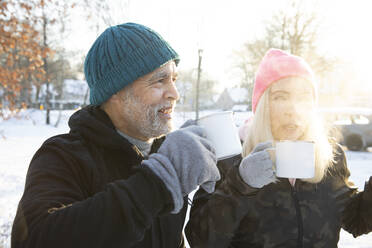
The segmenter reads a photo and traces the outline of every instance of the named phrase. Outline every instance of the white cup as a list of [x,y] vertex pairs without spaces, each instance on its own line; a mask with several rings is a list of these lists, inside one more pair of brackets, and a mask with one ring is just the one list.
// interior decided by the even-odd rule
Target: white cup
[[218,160],[228,158],[241,153],[242,152],[242,148],[238,133],[238,129],[235,125],[233,118],[233,112],[229,111],[221,112],[215,113],[202,117],[197,121],[198,125],[199,125],[205,128],[207,137],[213,144],[216,150],[216,155]]
[[313,178],[315,174],[315,157],[314,142],[308,141],[289,141],[280,141],[276,142],[275,147],[275,155],[276,173],[277,177],[288,178]]

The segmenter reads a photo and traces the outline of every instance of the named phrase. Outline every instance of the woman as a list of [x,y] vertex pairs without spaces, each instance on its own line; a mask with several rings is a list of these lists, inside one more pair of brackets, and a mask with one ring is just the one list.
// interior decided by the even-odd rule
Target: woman
[[[367,183],[363,192],[359,192],[348,179],[350,175],[343,150],[330,138],[317,115],[316,106],[317,93],[313,72],[304,60],[298,57],[277,49],[270,49],[263,58],[256,75],[252,103],[254,115],[244,133],[246,137],[243,146],[243,158],[237,157],[218,162],[222,177],[214,193],[208,194],[201,189],[195,194],[189,221],[186,228],[186,235],[191,247],[264,247],[337,247],[341,227],[355,236],[355,237],[372,231],[372,176]],[[308,179],[276,178],[274,170],[275,166],[268,151],[277,140],[300,140],[313,141],[315,145],[315,177]]]

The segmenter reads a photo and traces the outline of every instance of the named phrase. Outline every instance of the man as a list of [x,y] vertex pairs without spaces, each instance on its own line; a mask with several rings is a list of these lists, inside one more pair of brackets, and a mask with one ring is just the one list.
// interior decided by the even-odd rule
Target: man
[[203,129],[192,125],[168,134],[165,139],[160,137],[172,130],[172,115],[176,102],[179,97],[175,84],[177,76],[176,67],[179,61],[177,53],[154,31],[142,25],[131,23],[127,23],[109,28],[99,36],[89,51],[85,61],[85,75],[90,88],[90,97],[91,105],[77,112],[70,118],[69,123],[71,129],[69,133],[53,137],[46,141],[33,157],[27,175],[24,194],[19,204],[12,231],[12,247],[65,247],[162,247],[184,247],[182,231],[187,207],[187,195],[199,185],[210,192],[214,190],[214,184],[219,178],[214,151],[210,144],[205,138]]

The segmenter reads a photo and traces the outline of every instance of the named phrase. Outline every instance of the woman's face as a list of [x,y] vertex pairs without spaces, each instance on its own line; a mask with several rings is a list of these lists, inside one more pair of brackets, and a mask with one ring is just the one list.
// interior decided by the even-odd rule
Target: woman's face
[[275,140],[298,140],[302,138],[308,127],[315,106],[313,89],[311,83],[310,83],[304,79],[297,77],[290,77],[279,80],[271,86],[269,94],[269,101],[271,125],[272,134]]

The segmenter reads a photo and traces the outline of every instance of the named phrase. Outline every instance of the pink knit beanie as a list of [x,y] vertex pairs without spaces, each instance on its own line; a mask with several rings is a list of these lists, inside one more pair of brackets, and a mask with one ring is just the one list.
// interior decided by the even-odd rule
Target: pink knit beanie
[[252,99],[252,108],[254,113],[261,96],[270,85],[275,82],[279,80],[287,77],[296,76],[301,77],[309,81],[313,85],[314,91],[315,96],[316,92],[315,80],[314,75],[311,68],[303,59],[299,57],[285,52],[279,49],[272,48],[267,51],[260,64],[256,73],[256,75]]

